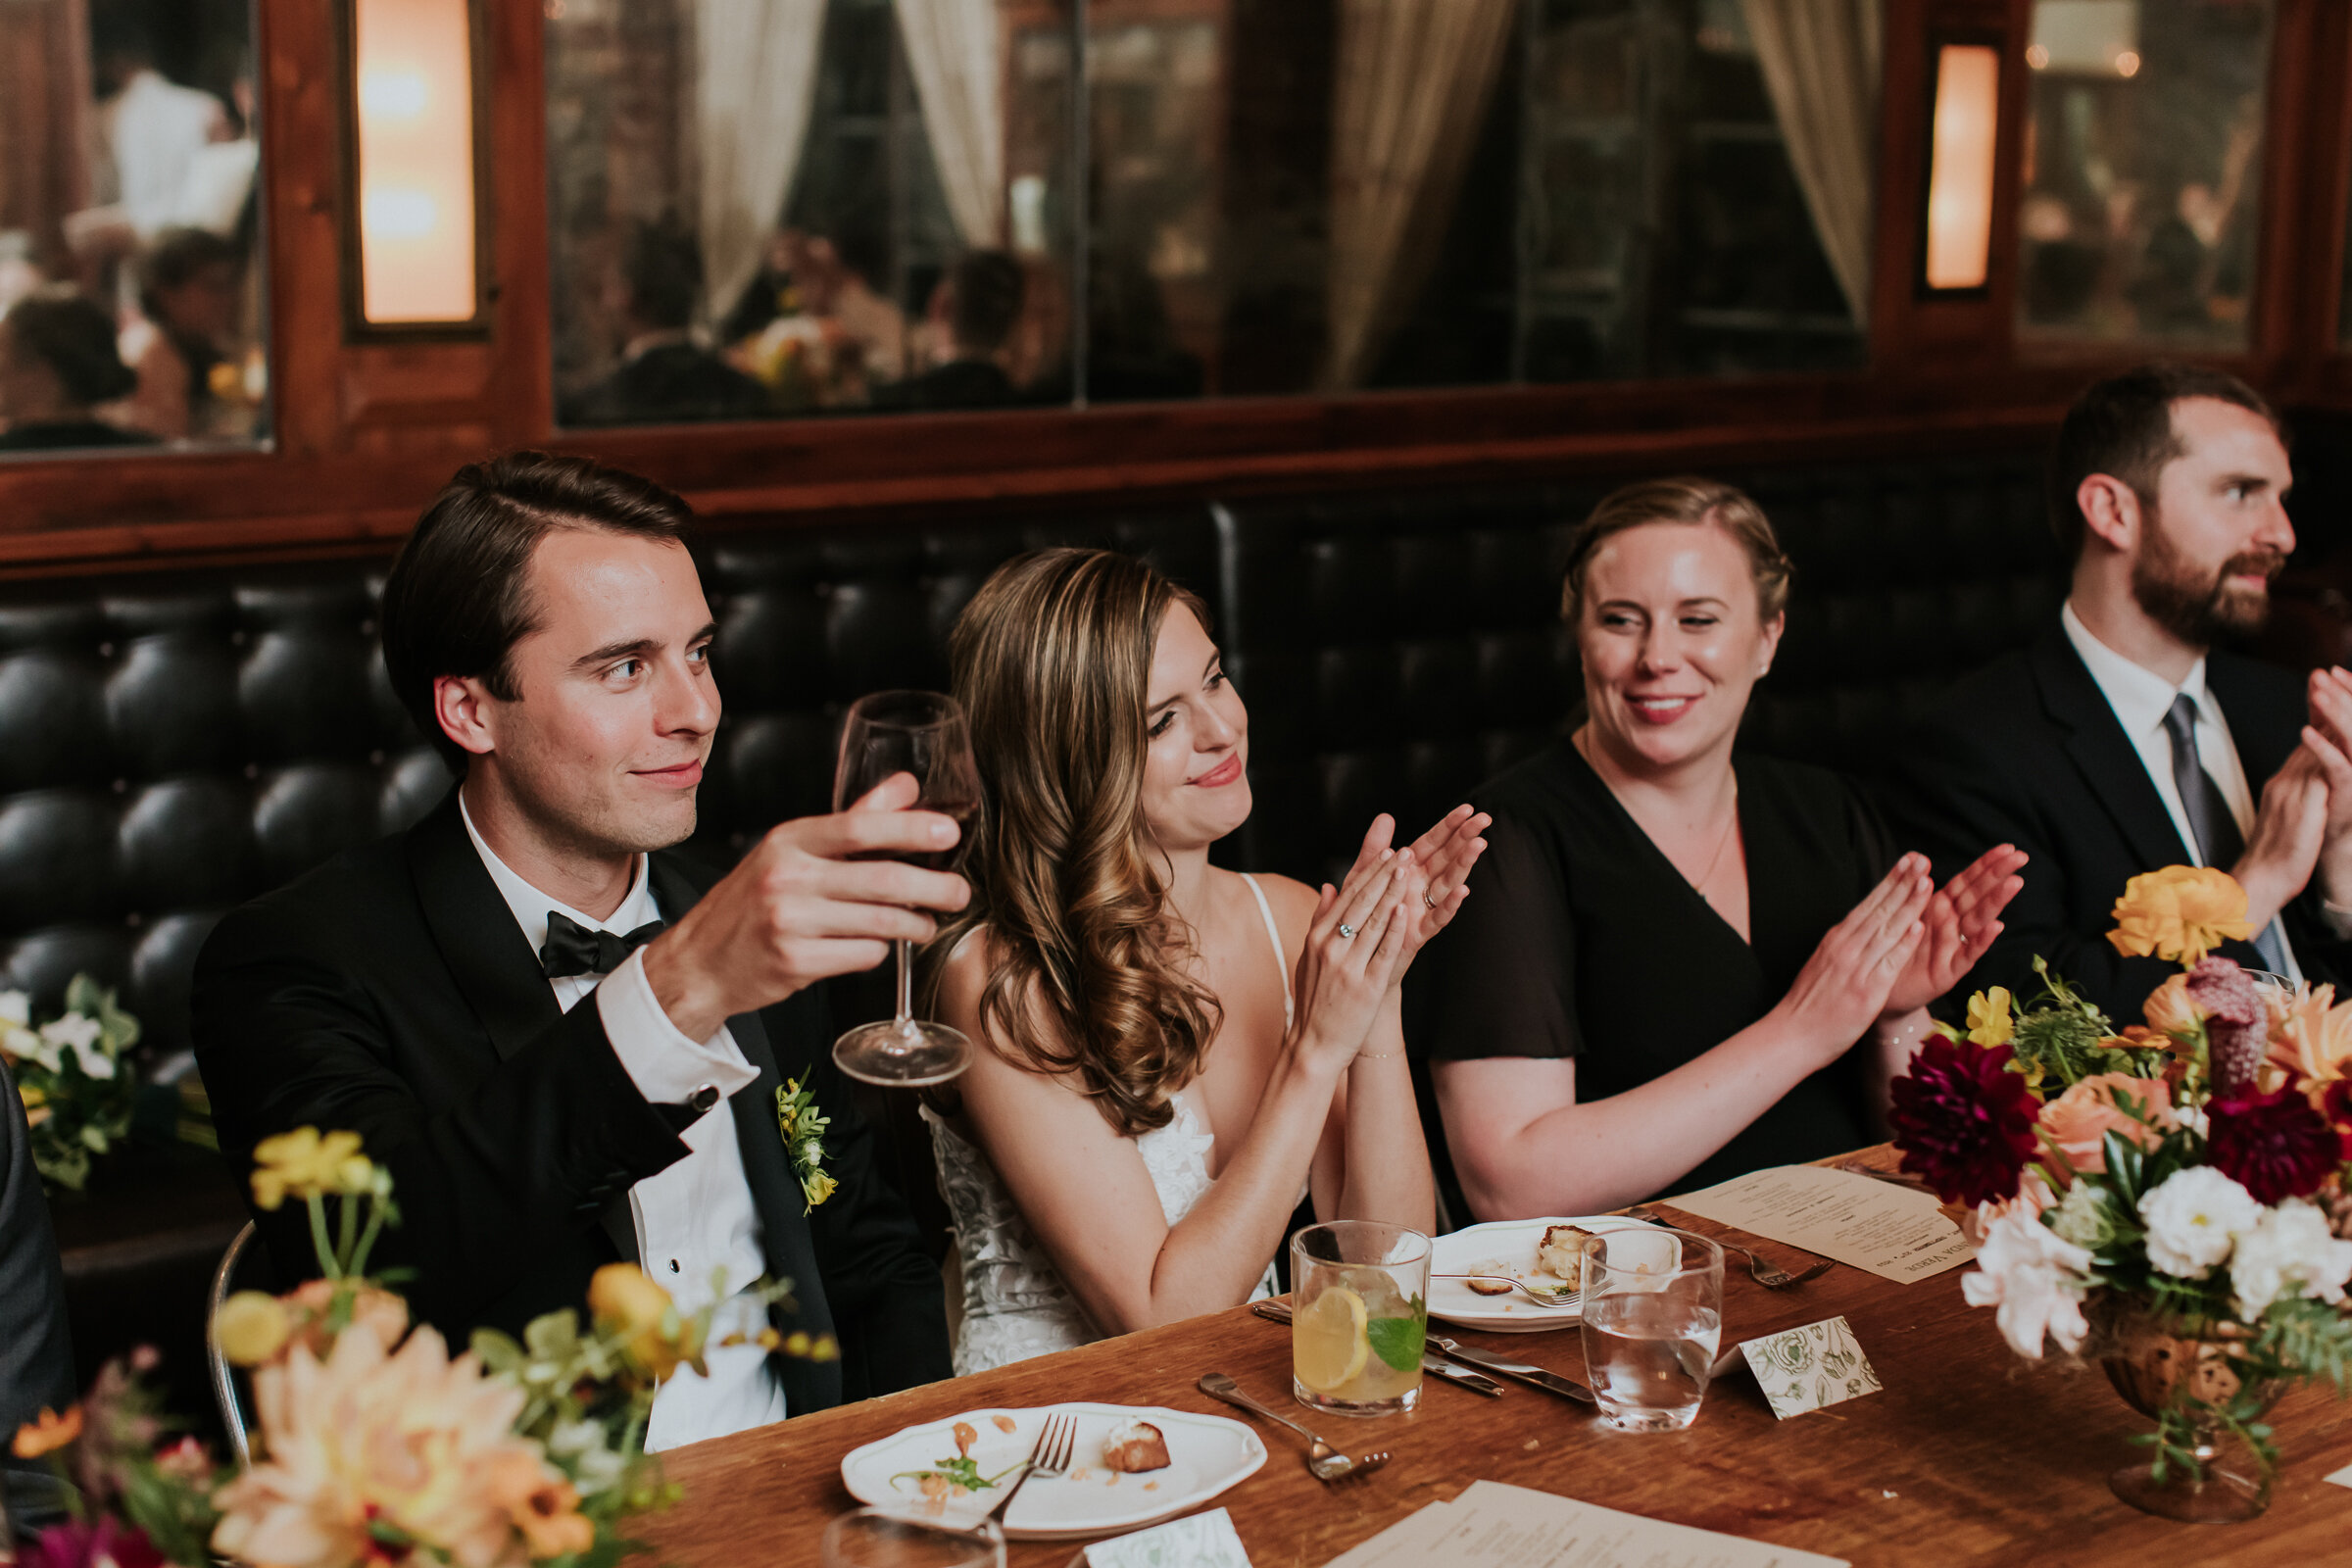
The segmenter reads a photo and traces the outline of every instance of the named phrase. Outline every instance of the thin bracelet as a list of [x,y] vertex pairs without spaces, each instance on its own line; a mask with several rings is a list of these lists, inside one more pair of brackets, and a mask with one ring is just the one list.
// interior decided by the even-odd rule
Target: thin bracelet
[[1403,1054],[1402,1052],[1380,1054],[1363,1053],[1359,1051],[1355,1060],[1379,1060],[1392,1059]]

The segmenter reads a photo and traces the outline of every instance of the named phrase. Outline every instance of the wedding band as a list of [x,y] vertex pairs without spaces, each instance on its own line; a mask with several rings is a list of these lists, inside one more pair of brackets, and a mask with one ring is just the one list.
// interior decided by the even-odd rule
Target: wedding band
[[1343,938],[1351,938],[1355,933],[1355,928],[1343,922],[1337,928],[1338,934]]
[[1426,890],[1422,896],[1425,906],[1432,910],[1436,907],[1434,900]]

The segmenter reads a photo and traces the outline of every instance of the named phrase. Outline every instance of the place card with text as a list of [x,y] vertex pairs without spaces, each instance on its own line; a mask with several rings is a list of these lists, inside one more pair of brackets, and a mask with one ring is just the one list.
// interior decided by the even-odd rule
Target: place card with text
[[1880,1391],[1883,1387],[1846,1319],[1840,1316],[1740,1343],[1740,1348],[1776,1416],[1783,1419]]
[[1843,1560],[1697,1528],[1651,1519],[1539,1491],[1481,1480],[1450,1501],[1431,1504],[1328,1563],[1325,1568],[1849,1568]]
[[1250,1561],[1226,1509],[1221,1507],[1089,1544],[1073,1560],[1069,1568],[1251,1568]]

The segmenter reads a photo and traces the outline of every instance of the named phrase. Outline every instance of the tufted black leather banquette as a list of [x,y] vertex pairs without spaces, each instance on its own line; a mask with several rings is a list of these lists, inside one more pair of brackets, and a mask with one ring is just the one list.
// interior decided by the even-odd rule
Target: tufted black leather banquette
[[[944,684],[946,629],[988,573],[1012,554],[1049,543],[1094,544],[1141,553],[1208,600],[1251,713],[1255,814],[1228,852],[1233,861],[1315,878],[1346,862],[1371,815],[1388,808],[1417,827],[1553,733],[1577,693],[1572,648],[1556,620],[1557,569],[1566,533],[1601,489],[1581,485],[1200,505],[1133,515],[723,535],[707,546],[704,572],[721,626],[713,659],[727,703],[696,848],[723,864],[770,823],[826,806],[834,729],[846,702],[870,689]],[[0,979],[52,1007],[76,970],[122,987],[159,1056],[185,1045],[189,965],[218,913],[349,847],[408,824],[439,798],[448,776],[388,693],[373,641],[380,564],[73,587],[24,587],[0,599]],[[2034,488],[2035,458],[1742,473],[1782,533],[1799,572],[1784,651],[1750,713],[1753,743],[1837,763],[1858,761],[1909,701],[2025,635],[2057,602],[2057,573]]]

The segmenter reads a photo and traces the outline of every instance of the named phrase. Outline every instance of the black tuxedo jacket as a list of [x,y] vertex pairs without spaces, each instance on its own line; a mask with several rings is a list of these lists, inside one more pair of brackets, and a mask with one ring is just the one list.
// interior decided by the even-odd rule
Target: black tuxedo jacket
[[[360,1132],[368,1153],[392,1171],[402,1224],[385,1232],[369,1267],[409,1266],[411,1306],[461,1348],[476,1325],[517,1332],[535,1314],[583,1304],[594,1268],[635,1254],[626,1189],[688,1153],[674,1129],[689,1113],[647,1103],[614,1054],[591,999],[562,1013],[538,960],[467,837],[453,795],[416,828],[346,856],[224,917],[199,955],[192,1003],[195,1048],[224,1152],[242,1175],[260,1139],[304,1125]],[[878,1170],[870,1135],[830,1056],[831,1031],[820,992],[811,990],[728,1025],[760,1079],[711,1113],[735,1115],[743,1162],[762,1228],[768,1276],[792,1281],[794,1308],[777,1308],[778,1326],[837,1336],[840,1361],[775,1360],[792,1415],[951,1375],[941,1284],[908,1212]],[[832,1121],[824,1148],[839,1190],[809,1214],[776,1125],[774,1094],[786,1078],[799,1078]],[[281,1279],[317,1273],[304,1211],[292,1202],[256,1218]],[[673,855],[653,856],[651,887],[667,919],[679,916],[716,878]]]
[[[2138,1021],[2143,1000],[2178,967],[2153,958],[2125,958],[2106,942],[2115,903],[2133,874],[2194,861],[2128,735],[2055,618],[2033,644],[1962,681],[1935,707],[1893,758],[1883,804],[1900,849],[1927,852],[1940,883],[1997,843],[2011,842],[2030,856],[2022,890],[2003,915],[2005,929],[1954,999],[1991,985],[2007,986],[2022,1002],[2040,990],[2031,962],[2036,955],[2107,1011],[2118,1027]],[[2208,686],[2226,717],[2254,798],[2297,747],[2305,717],[2303,682],[2284,670],[2217,649],[2206,661]],[[2308,979],[2339,982],[2352,971],[2352,952],[2320,920],[2316,886],[2282,911],[2288,938]],[[2230,943],[2223,951],[2251,968],[2265,966],[2250,943]]]

